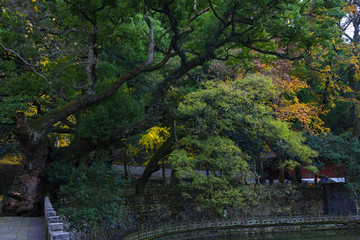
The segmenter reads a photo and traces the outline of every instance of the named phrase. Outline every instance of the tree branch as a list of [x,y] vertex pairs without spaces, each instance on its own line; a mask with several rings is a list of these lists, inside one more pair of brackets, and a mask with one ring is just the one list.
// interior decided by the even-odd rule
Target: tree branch
[[75,129],[76,128],[76,124],[73,123],[67,119],[65,119],[61,120],[62,123],[70,128],[74,128]]
[[89,48],[88,57],[88,61],[87,65],[86,70],[85,70],[89,80],[88,89],[88,94],[90,95],[94,95],[95,93],[96,84],[97,78],[95,70],[96,68],[97,61],[96,57],[94,53],[94,48],[98,47],[96,45],[94,46],[90,46]]
[[142,194],[144,189],[152,174],[160,169],[158,164],[160,160],[166,156],[166,155],[170,154],[172,150],[172,146],[174,145],[174,138],[173,133],[167,140],[153,155],[149,161],[143,173],[136,186],[136,194]]
[[252,45],[252,44],[238,39],[237,42],[241,43],[244,46],[248,48],[256,51],[260,53],[271,55],[290,60],[295,60],[301,58],[303,56],[291,57],[287,54],[283,54],[273,51],[264,50],[256,47]]
[[54,133],[65,134],[75,133],[76,131],[76,129],[74,128],[57,128],[51,131]]
[[147,9],[145,6],[143,16],[148,26],[149,30],[149,43],[147,55],[147,58],[144,64],[144,66],[146,66],[150,65],[153,61],[153,57],[155,45],[154,37],[153,26],[151,21],[147,15],[146,16],[147,10]]
[[149,66],[141,66],[130,71],[124,74],[120,77],[109,87],[107,91],[101,94],[97,95],[90,95],[88,94],[73,101],[69,103],[53,113],[46,115],[34,121],[40,124],[34,124],[36,125],[42,125],[46,130],[50,129],[53,124],[64,119],[68,116],[83,108],[102,101],[115,94],[120,87],[125,83],[130,80],[145,72],[155,71],[155,70],[159,69],[165,65],[171,56],[171,48],[169,48],[168,53],[163,59],[162,61],[155,65]]
[[171,41],[171,45],[175,52],[177,53],[181,60],[181,64],[186,64],[186,56],[184,52],[181,49],[178,44],[178,41],[181,40],[181,35],[178,28],[178,24],[172,13],[170,11],[170,5],[172,2],[168,3],[166,3],[164,7],[164,12],[167,16],[170,22],[172,32],[174,33],[174,36]]
[[214,9],[212,4],[211,1],[212,0],[208,0],[209,5],[216,18],[218,18],[225,26],[225,21],[218,15]]
[[[37,71],[36,71],[35,67],[37,67],[37,65],[34,65],[30,63],[27,61],[14,51],[5,47],[0,41],[0,45],[3,50],[7,52],[9,52],[13,54],[20,60],[24,63],[37,75],[42,78],[46,82],[50,89],[56,93],[58,93],[52,86],[50,81],[43,75]],[[62,98],[63,98],[60,94],[59,96]]]
[[188,22],[188,26],[190,25],[192,21],[193,21],[198,17],[207,12],[211,9],[209,8],[210,7],[206,8],[199,12],[195,12],[195,14],[191,17],[190,18]]

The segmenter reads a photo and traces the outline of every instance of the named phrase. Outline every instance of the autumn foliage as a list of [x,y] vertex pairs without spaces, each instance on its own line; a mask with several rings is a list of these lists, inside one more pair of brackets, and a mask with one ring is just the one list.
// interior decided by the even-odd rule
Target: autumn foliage
[[277,117],[283,120],[293,123],[293,127],[299,130],[303,130],[307,132],[315,134],[320,133],[325,133],[330,130],[324,126],[324,122],[321,118],[321,106],[315,102],[301,102],[298,96],[298,93],[303,90],[311,88],[304,80],[302,80],[294,75],[292,67],[292,63],[288,60],[277,60],[268,64],[264,64],[259,60],[253,60],[255,70],[260,74],[271,76],[279,93],[278,97],[271,103]]

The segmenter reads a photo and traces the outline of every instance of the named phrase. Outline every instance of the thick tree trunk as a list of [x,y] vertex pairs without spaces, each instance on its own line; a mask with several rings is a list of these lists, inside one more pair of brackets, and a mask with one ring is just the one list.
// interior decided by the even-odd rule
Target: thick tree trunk
[[174,138],[172,135],[161,147],[157,150],[149,161],[141,177],[137,183],[136,188],[136,193],[137,195],[141,195],[144,191],[145,187],[149,180],[152,174],[157,171],[161,169],[160,168],[158,164],[160,160],[164,158],[166,155],[170,154],[172,149]]
[[[301,184],[302,182],[302,175],[301,173],[302,167],[301,165],[295,168],[296,182],[296,183]],[[317,173],[315,176],[316,181],[314,182],[317,182]]]
[[283,163],[282,159],[279,158],[278,160],[279,168],[279,182],[280,184],[284,184],[284,169],[283,165],[282,167]]
[[264,173],[263,160],[259,155],[258,158],[256,160],[256,170],[258,177],[257,182],[261,184],[264,184],[266,181],[265,175]]
[[42,215],[43,198],[45,194],[46,186],[42,177],[42,173],[45,167],[46,159],[47,159],[48,147],[47,134],[43,132],[38,132],[30,127],[24,114],[20,112],[16,117],[16,126],[12,129],[20,144],[23,155],[22,164],[23,162],[23,170],[17,175],[11,188],[4,197],[2,203],[2,214],[7,215],[36,216]]
[[4,197],[2,203],[2,214],[9,216],[39,216],[43,214],[43,200],[45,193],[45,185],[43,180],[41,177],[41,171],[25,171],[16,177],[12,186],[8,193]]
[[163,186],[166,186],[166,171],[165,166],[165,162],[163,159],[162,166],[162,174],[163,182]]
[[354,122],[353,133],[354,137],[360,141],[360,117],[359,104],[354,104],[354,119],[355,117]]
[[179,184],[180,182],[178,178],[176,176],[176,170],[172,169],[171,170],[170,185],[171,186],[173,187]]

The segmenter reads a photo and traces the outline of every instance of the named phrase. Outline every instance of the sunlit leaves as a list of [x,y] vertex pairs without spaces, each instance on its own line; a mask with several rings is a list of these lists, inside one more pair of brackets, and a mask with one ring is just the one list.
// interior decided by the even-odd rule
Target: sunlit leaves
[[151,150],[158,149],[170,136],[170,128],[167,127],[155,126],[150,129],[141,137],[140,144],[145,148],[146,152],[150,151]]

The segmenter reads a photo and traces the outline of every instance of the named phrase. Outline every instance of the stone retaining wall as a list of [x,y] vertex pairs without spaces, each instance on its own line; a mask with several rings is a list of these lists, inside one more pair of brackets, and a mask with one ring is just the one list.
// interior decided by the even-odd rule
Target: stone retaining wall
[[360,216],[344,215],[320,215],[316,216],[299,216],[265,217],[267,218],[258,217],[237,219],[235,220],[231,219],[224,221],[187,222],[165,225],[156,229],[144,229],[127,237],[126,240],[159,239],[192,239],[192,235],[197,236],[193,239],[199,239],[211,232],[212,235],[225,235],[242,234],[274,232],[303,231],[315,230],[336,229],[356,227],[359,227],[360,223]]
[[46,231],[46,239],[49,240],[69,240],[69,233],[64,231],[64,225],[60,219],[60,217],[56,215],[56,212],[52,206],[52,205],[48,197],[45,197],[44,202],[44,212]]

